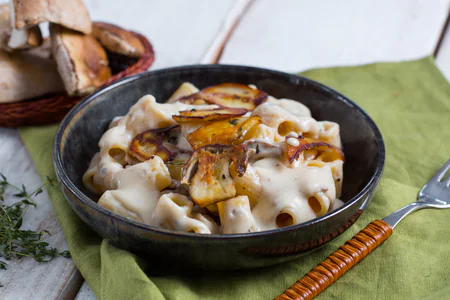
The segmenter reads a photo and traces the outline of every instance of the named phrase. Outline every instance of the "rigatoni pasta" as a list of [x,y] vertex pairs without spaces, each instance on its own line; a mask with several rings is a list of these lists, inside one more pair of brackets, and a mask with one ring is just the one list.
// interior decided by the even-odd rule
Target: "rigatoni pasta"
[[247,196],[243,196],[241,195],[218,203],[218,210],[222,229],[222,233],[226,234],[233,233],[242,233],[253,232],[257,230],[257,226],[253,217],[251,210],[249,199]]
[[95,155],[82,179],[87,189],[100,196],[98,204],[113,212],[135,221],[172,230],[203,234],[229,234],[254,232],[285,227],[301,223],[324,215],[342,203],[339,199],[342,189],[344,156],[342,151],[338,123],[315,120],[306,106],[294,100],[274,98],[256,87],[232,83],[221,84],[200,90],[190,83],[183,83],[165,103],[158,103],[152,95],[143,96],[125,115],[115,118],[99,142],[99,152]]

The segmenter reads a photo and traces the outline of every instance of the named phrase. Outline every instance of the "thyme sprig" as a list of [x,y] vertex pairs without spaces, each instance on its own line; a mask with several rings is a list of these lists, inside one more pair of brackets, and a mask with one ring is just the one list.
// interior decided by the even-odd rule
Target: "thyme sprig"
[[[47,177],[47,179],[42,185],[32,192],[28,193],[25,186],[18,187],[10,183],[4,175],[0,173],[0,201],[4,202],[4,195],[7,188],[13,189],[17,191],[13,196],[22,199],[10,205],[0,203],[0,256],[7,260],[14,258],[31,257],[39,262],[47,262],[58,256],[70,257],[69,251],[60,251],[55,248],[49,247],[49,244],[41,240],[43,236],[51,234],[46,230],[40,231],[24,230],[20,229],[23,221],[23,217],[30,206],[36,207],[36,203],[33,198],[42,193],[43,189],[46,185],[53,185],[51,178]],[[7,262],[0,260],[0,269],[6,269]]]

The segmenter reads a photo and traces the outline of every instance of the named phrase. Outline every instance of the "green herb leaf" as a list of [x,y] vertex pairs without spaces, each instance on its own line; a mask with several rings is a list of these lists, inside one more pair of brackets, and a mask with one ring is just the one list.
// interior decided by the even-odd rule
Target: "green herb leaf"
[[36,196],[42,193],[44,191],[41,189],[40,189],[36,190],[36,192],[34,194],[34,196]]
[[21,192],[19,193],[13,194],[13,196],[18,197],[26,197],[27,196],[26,192]]
[[[51,234],[46,230],[41,231],[23,230],[19,228],[22,226],[23,217],[30,206],[37,206],[33,198],[43,192],[43,187],[49,184],[51,185],[53,179],[47,177],[47,181],[34,191],[29,194],[24,185],[20,188],[9,183],[6,177],[0,173],[1,180],[0,183],[0,200],[4,201],[4,195],[6,188],[14,189],[18,192],[12,196],[24,198],[10,205],[0,204],[0,256],[7,260],[14,258],[31,257],[40,262],[47,262],[58,256],[70,257],[70,253],[66,251],[59,252],[57,249],[49,247],[48,243],[40,240],[42,237]],[[8,264],[4,261],[0,260],[0,269],[6,269]]]
[[47,176],[46,175],[46,180],[50,186],[54,186],[54,184],[53,183],[55,178],[51,178]]
[[2,177],[2,182],[5,183],[7,182],[7,178],[1,173],[0,172],[1,179]]

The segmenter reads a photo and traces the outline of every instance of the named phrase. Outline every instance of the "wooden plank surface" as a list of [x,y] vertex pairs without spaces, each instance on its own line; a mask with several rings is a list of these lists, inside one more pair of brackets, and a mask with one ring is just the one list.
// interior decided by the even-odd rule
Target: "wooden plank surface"
[[[90,288],[87,282],[84,282],[80,290],[75,299],[76,300],[91,300],[96,299],[95,295],[91,289]],[[132,298],[131,296],[130,294],[130,298]]]
[[[86,4],[93,20],[100,20],[113,23],[138,31],[148,37],[155,47],[156,60],[151,69],[168,67],[178,65],[199,63],[204,55],[213,43],[218,32],[224,32],[229,25],[230,20],[224,22],[230,11],[239,14],[239,7],[244,7],[246,0],[236,2],[232,0],[220,1],[211,6],[209,0],[186,1],[181,0],[159,1],[134,0],[126,5],[121,1],[97,0],[86,0]],[[79,275],[71,259],[59,258],[48,264],[39,264],[30,259],[24,259],[10,262],[10,268],[6,271],[0,271],[0,299],[55,299],[60,297],[66,299],[73,299],[75,294],[73,288],[78,289],[81,284]],[[13,183],[22,184],[31,187],[39,186],[41,182],[16,130],[0,128],[0,169]],[[52,236],[46,240],[53,246],[63,249],[67,249],[67,245],[58,222],[57,221],[48,196],[44,193],[38,197],[39,205],[37,209],[31,209],[26,213],[24,226],[31,229],[44,228],[50,230]],[[86,284],[85,289],[88,299],[95,298]],[[0,4],[7,1],[0,0]]]
[[[40,263],[28,258],[8,261],[8,270],[0,270],[0,299],[56,299],[60,294],[65,286],[73,287],[78,281],[80,286],[79,277],[72,277],[76,269],[71,259],[57,258],[48,263]],[[42,184],[31,160],[18,135],[17,130],[0,128],[0,172],[4,174],[12,184],[20,186],[23,182],[30,192]],[[35,230],[48,230],[52,235],[44,240],[51,245],[62,250],[68,249],[63,233],[57,220],[46,191],[36,197],[37,207],[29,209],[24,217],[23,228]],[[5,202],[10,205],[14,200],[9,192],[5,194]]]
[[93,20],[112,22],[129,29],[136,30],[148,38],[155,48],[156,59],[152,69],[156,69],[187,64],[199,63],[205,52],[221,28],[222,24],[229,12],[235,4],[234,0],[215,1],[213,6],[210,0],[187,1],[183,0],[136,0],[128,1],[92,0],[84,0]]
[[[224,49],[220,62],[262,66],[288,71],[294,71],[317,67],[366,63],[379,60],[404,60],[431,54],[435,47],[450,5],[450,0],[414,1],[405,0],[397,1],[383,0],[374,5],[372,1],[294,1],[256,0],[240,22]],[[182,0],[158,1],[134,0],[125,6],[123,1],[85,0],[92,19],[113,22],[146,35],[155,46],[156,61],[152,69],[188,64],[213,61],[232,27],[242,15],[250,0],[234,1],[215,1],[213,6],[209,0],[186,1]],[[53,299],[67,294],[67,283],[75,277],[73,262],[68,259],[59,258],[49,264],[38,264],[31,260],[23,260],[12,263],[8,272],[0,271],[0,283],[4,285],[0,290],[0,299]],[[24,183],[28,186],[38,186],[40,182],[33,165],[15,130],[0,129],[0,172],[4,172],[15,183]],[[45,225],[54,234],[48,239],[52,245],[62,248],[67,247],[46,193],[37,198],[40,204],[38,208],[27,213],[25,225],[32,229]],[[441,45],[447,51],[440,51],[436,61],[450,70],[450,41],[448,36]],[[85,282],[77,296],[78,300],[95,299],[93,293]]]
[[[437,49],[436,62],[437,65],[449,82],[450,80],[450,25],[448,22],[445,32],[443,32],[442,39],[439,49]],[[449,20],[450,18],[450,12],[449,14]]]
[[223,50],[231,35],[237,27],[239,23],[244,16],[255,0],[236,0],[232,8],[223,22],[220,29],[215,36],[213,41],[203,56],[200,62],[201,64],[216,63],[219,59]]
[[315,1],[301,0],[258,0],[253,4],[225,47],[219,63],[241,64],[271,68],[291,72],[320,67],[363,64],[378,61],[395,61],[413,59],[432,54],[434,51],[449,10],[450,0],[413,1],[409,0],[384,0],[376,1],[344,0],[340,1],[328,0]]

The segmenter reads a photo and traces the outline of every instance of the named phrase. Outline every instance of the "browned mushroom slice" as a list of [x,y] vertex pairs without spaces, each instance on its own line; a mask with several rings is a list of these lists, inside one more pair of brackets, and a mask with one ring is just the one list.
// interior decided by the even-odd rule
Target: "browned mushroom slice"
[[130,32],[114,25],[101,22],[96,22],[92,24],[92,35],[107,49],[112,52],[121,54],[127,56],[137,58],[143,55],[145,51],[144,47],[137,36]]
[[183,169],[183,175],[181,183],[189,186],[189,194],[196,204],[201,207],[205,207],[230,198],[236,195],[235,184],[229,172],[230,165],[232,162],[238,175],[242,177],[246,170],[248,162],[247,155],[247,147],[244,145],[227,146],[223,145],[211,145],[196,150],[191,157]]
[[58,69],[67,91],[69,95],[84,95],[93,91],[104,83],[104,81],[111,77],[111,71],[108,65],[108,59],[105,51],[100,44],[94,37],[71,30],[55,24],[51,24],[50,29],[51,39],[52,43],[53,55],[57,63]]
[[176,155],[175,151],[171,151],[170,146],[164,142],[164,137],[171,131],[178,127],[178,125],[164,128],[150,130],[137,135],[132,141],[129,148],[129,154],[133,157],[141,161],[147,160],[156,155],[162,158],[166,162],[172,160]]
[[[189,156],[185,155],[189,153],[185,153],[179,154],[176,151],[179,151],[179,149],[175,149],[175,151],[176,155],[173,160],[169,161],[166,161],[165,163],[169,171],[172,178],[172,179],[176,180],[180,180],[182,175],[182,169],[184,165],[185,165],[187,161]],[[174,151],[171,151],[171,153],[174,153]]]
[[170,186],[167,187],[161,191],[161,195],[171,193],[175,193],[180,194],[185,196],[189,196],[189,193],[187,188],[186,185],[180,184],[182,183],[178,180],[172,178],[172,180]]
[[208,87],[203,89],[199,92],[182,98],[178,101],[185,103],[196,104],[206,103],[215,104],[225,107],[242,108],[249,110],[252,110],[267,100],[268,94],[260,90],[251,88],[243,84],[231,83],[224,83],[217,85]]
[[242,144],[248,138],[247,136],[249,135],[251,139],[251,130],[260,124],[263,124],[262,120],[260,116],[254,116],[249,118],[238,128],[237,138],[233,141],[233,144]]
[[43,22],[49,22],[62,25],[62,26],[87,34],[91,34],[91,21],[87,10],[82,0],[10,0],[11,7],[13,8],[11,12],[12,18],[12,24],[15,29],[25,29]]
[[279,158],[282,156],[283,152],[283,148],[280,144],[276,143],[277,144],[268,143],[260,141],[246,141],[245,144],[248,148],[248,153],[249,161],[253,162],[261,159],[271,157],[275,157]]
[[49,53],[44,49],[38,48],[33,49],[33,53],[28,52],[14,53],[9,54],[0,50],[0,103],[16,102],[32,98],[51,93],[64,92],[64,86],[58,73],[55,61],[45,56]]
[[173,115],[172,117],[176,122],[181,123],[204,122],[217,121],[229,119],[234,117],[238,117],[244,115],[248,111],[246,109],[238,108],[217,108],[213,109],[209,109],[199,110],[194,109],[185,111],[180,111],[178,115]]
[[241,117],[237,118],[232,118],[227,120],[214,122],[207,124],[201,127],[187,136],[187,139],[194,150],[204,146],[214,144],[230,145],[242,143],[241,137],[254,126],[262,123],[260,116],[255,116],[250,118]]
[[207,101],[201,98],[188,98],[191,96],[184,96],[186,97],[179,98],[177,101],[182,103],[194,105],[207,105],[208,103]]
[[166,102],[167,103],[174,103],[176,102],[183,97],[193,94],[199,91],[199,89],[191,83],[187,82],[183,82],[179,87],[170,97]]
[[0,46],[4,47],[4,43],[9,37],[11,29],[10,12],[9,4],[3,4],[1,5],[0,6]]
[[[315,157],[309,159],[315,159],[316,157],[325,162],[330,162],[336,160],[340,160],[344,161],[344,155],[341,149],[320,140],[311,138],[305,138],[301,136],[297,137],[286,136],[287,150],[287,154],[289,163],[292,163],[293,161],[298,159],[303,152],[313,150],[318,152],[313,154]],[[293,141],[289,140],[293,139]]]

